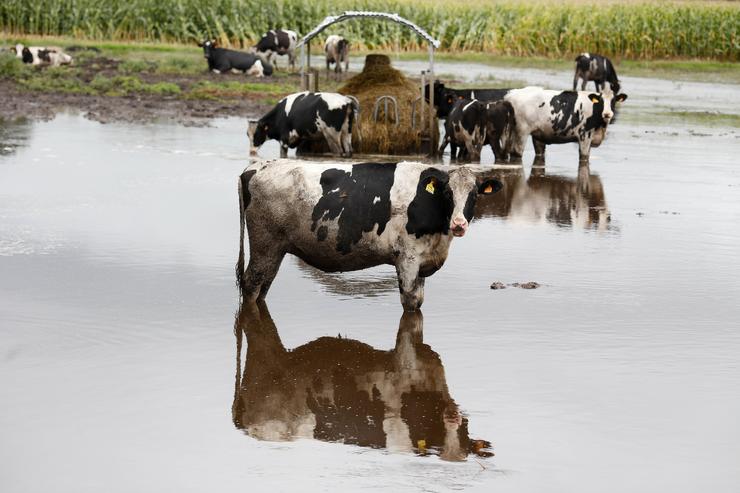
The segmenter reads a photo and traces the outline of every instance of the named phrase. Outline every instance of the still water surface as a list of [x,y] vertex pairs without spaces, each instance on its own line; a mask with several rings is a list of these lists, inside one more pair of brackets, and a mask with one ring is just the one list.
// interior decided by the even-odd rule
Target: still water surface
[[[593,152],[590,169],[578,168],[575,145],[549,146],[547,168],[531,170],[531,146],[523,168],[499,169],[506,189],[477,206],[477,218],[464,238],[454,240],[446,266],[427,281],[423,316],[403,317],[392,267],[339,275],[321,273],[288,256],[262,309],[240,312],[233,271],[238,245],[236,178],[248,162],[243,120],[222,120],[209,127],[103,125],[65,114],[53,121],[4,127],[0,136],[0,446],[0,485],[3,491],[308,491],[377,488],[392,491],[735,491],[740,481],[740,335],[737,321],[740,316],[740,177],[737,134],[732,129],[629,123],[614,125],[604,146]],[[460,449],[481,444],[490,440],[496,457],[469,456],[460,463]],[[540,289],[488,289],[493,282],[540,282]],[[424,438],[430,455],[418,457],[410,448]],[[259,154],[269,158],[278,148],[267,146]],[[351,442],[343,445],[304,437]]]

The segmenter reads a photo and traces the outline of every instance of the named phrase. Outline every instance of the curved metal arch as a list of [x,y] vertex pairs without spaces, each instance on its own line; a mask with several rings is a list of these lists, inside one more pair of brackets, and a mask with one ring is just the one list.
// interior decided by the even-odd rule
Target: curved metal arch
[[333,16],[328,16],[317,26],[300,40],[296,47],[301,47],[324,30],[333,24],[353,18],[383,18],[403,25],[415,31],[419,36],[423,38],[432,46],[436,49],[441,45],[440,41],[434,38],[423,29],[414,23],[398,15],[384,12],[360,11],[346,11],[341,14]]

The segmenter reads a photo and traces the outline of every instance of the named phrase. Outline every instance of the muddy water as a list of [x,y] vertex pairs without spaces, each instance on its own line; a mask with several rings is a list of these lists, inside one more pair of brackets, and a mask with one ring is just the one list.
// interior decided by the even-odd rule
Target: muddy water
[[[285,260],[264,308],[240,311],[233,282],[238,239],[236,177],[248,162],[243,120],[222,120],[209,127],[100,125],[69,114],[48,122],[4,127],[0,133],[0,356],[0,483],[5,491],[323,491],[374,488],[390,491],[735,491],[740,479],[739,395],[740,199],[739,143],[736,129],[677,122],[633,122],[625,105],[623,120],[593,155],[590,168],[578,168],[575,145],[551,146],[546,168],[530,170],[531,146],[523,168],[497,169],[507,187],[477,207],[477,218],[466,237],[454,240],[447,265],[428,280],[422,317],[403,317],[391,267],[340,275],[320,273],[292,258]],[[492,283],[537,281],[540,289],[488,289]],[[483,446],[492,441],[495,457],[462,456],[461,450]],[[631,96],[635,114],[651,114],[637,87]],[[265,146],[261,157],[275,156],[277,146]],[[413,453],[423,439],[428,455]]]

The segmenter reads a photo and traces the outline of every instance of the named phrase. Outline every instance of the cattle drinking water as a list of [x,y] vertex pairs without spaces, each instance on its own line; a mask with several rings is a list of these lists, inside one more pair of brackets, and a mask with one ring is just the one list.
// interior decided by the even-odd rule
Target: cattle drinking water
[[349,157],[352,155],[352,131],[356,115],[359,110],[356,99],[336,93],[309,92],[305,91],[292,94],[280,100],[274,108],[249,128],[249,135],[253,149],[259,147],[268,139],[280,140],[281,148],[281,157],[286,157],[288,148],[294,148],[305,141],[324,137],[333,155]]
[[[314,267],[329,272],[358,270],[384,264],[395,265],[402,304],[405,310],[417,310],[423,303],[424,280],[444,265],[453,237],[463,236],[473,215],[477,195],[494,193],[501,189],[502,183],[494,178],[476,177],[472,169],[462,166],[450,170],[419,163],[372,163],[352,164],[312,163],[280,160],[253,164],[243,172],[239,181],[240,219],[241,226],[239,255],[236,267],[237,281],[245,300],[264,299],[286,253],[293,254]],[[249,264],[244,270],[244,228],[249,232]]]

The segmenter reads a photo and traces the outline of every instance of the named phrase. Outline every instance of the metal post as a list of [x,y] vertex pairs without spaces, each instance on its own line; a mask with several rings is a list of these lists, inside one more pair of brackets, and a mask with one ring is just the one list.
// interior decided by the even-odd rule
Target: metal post
[[424,109],[425,97],[426,71],[422,71],[421,74],[421,95],[420,93],[421,98],[420,103],[421,109],[420,116],[421,114],[420,121],[420,127],[422,134],[423,139],[423,134],[425,130],[425,114]]
[[302,90],[305,90],[304,80],[305,74],[305,46],[306,45],[302,44],[300,53],[301,69],[300,73],[301,87]]

